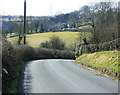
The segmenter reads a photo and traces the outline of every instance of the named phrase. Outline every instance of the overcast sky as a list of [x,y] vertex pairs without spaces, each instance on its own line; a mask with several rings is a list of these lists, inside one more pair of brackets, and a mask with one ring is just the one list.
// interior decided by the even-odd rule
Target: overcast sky
[[[68,13],[72,11],[77,10],[81,7],[85,5],[91,5],[97,2],[109,1],[107,0],[26,0],[27,2],[27,16],[49,16],[54,15],[60,13]],[[23,15],[24,9],[24,0],[0,0],[0,7],[2,8],[0,8],[2,15]],[[112,0],[111,1],[117,2],[120,0]]]

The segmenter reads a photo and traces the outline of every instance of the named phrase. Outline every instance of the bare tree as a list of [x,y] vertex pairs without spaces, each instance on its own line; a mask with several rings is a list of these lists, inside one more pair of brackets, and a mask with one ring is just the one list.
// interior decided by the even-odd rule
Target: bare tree
[[[115,4],[111,2],[100,2],[102,3],[98,3],[93,6],[84,6],[79,10],[80,12],[80,19],[82,23],[86,22],[90,23],[88,22],[92,22],[88,25],[91,25],[92,29],[89,30],[91,31],[87,30],[81,30],[84,31],[91,32],[92,34],[92,41],[91,39],[90,43],[101,43],[112,40],[117,38],[118,34],[118,15],[117,8],[116,4]],[[86,42],[86,38],[85,36],[82,40],[84,41],[85,44]]]
[[18,17],[20,18],[19,28],[18,33],[18,38],[19,36],[18,40],[18,44],[20,44],[23,36],[23,16]]
[[117,30],[118,32],[117,28],[118,30],[117,25],[117,11],[112,8],[112,3],[110,2],[102,2],[95,5],[95,17],[96,17],[93,26],[94,24],[93,38],[95,39],[92,39],[96,42],[94,43],[99,43],[109,41],[114,39],[117,38]]
[[30,27],[31,30],[31,33],[33,33],[33,21],[31,16],[30,19],[31,22],[30,25],[31,29]]
[[33,28],[35,28],[35,32],[38,33],[39,26],[40,22],[41,21],[37,20],[34,22],[35,27]]

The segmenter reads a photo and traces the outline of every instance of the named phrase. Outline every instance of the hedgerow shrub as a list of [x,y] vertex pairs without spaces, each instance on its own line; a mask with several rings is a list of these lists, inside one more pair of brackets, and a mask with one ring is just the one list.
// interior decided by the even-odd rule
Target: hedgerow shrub
[[74,59],[75,55],[75,53],[71,51],[63,51],[55,49],[39,48],[35,48],[35,54],[37,59],[58,59],[56,58],[63,59]]
[[61,39],[57,36],[51,36],[49,41],[43,42],[40,44],[41,47],[46,48],[52,49],[65,50],[66,44],[65,46],[65,42],[61,41],[63,40]]

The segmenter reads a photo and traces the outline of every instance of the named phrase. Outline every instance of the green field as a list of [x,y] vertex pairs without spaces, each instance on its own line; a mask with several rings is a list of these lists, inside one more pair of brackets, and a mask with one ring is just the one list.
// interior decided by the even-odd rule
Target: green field
[[85,54],[81,55],[79,58],[77,58],[75,62],[78,64],[86,65],[87,67],[91,67],[91,68],[96,70],[107,74],[113,77],[116,77],[116,73],[118,77],[119,72],[118,69],[119,71],[118,67],[119,69],[120,63],[118,63],[118,51],[104,51],[102,52],[98,52],[90,54]]
[[[78,28],[80,29],[91,29],[93,27],[90,25],[86,25],[84,26]],[[92,24],[92,22],[90,20],[89,22],[85,22],[80,25],[88,24]]]
[[80,29],[89,29],[93,28],[89,25],[84,26],[78,28]]
[[11,36],[15,36],[16,34],[15,33],[11,33],[11,35],[9,34],[8,33],[6,37],[9,38]]
[[[48,33],[44,33],[30,34],[26,36],[27,38],[27,44],[33,47],[39,47],[41,42],[49,41],[49,38],[54,35],[59,36],[66,44],[66,46],[68,46],[72,45],[76,42],[78,42],[78,33],[80,32],[56,32],[52,33],[54,32],[50,32]],[[18,37],[14,37],[12,38],[8,38],[8,42],[9,41],[13,43],[17,43]],[[85,34],[81,32],[81,35]],[[88,37],[90,33],[87,33]]]

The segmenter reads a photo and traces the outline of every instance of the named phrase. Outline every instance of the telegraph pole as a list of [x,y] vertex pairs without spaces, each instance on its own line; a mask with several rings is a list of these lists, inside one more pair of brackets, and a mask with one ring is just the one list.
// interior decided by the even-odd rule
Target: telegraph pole
[[24,44],[26,44],[26,0],[24,0]]

